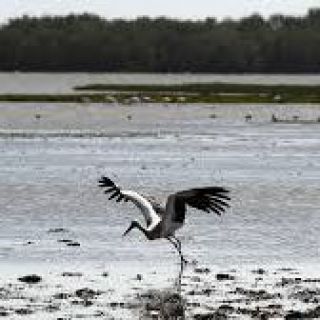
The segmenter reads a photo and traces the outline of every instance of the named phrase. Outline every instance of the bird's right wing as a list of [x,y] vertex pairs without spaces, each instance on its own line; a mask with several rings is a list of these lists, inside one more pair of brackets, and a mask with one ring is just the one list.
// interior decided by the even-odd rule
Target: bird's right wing
[[136,205],[140,209],[144,216],[148,227],[156,224],[160,221],[160,217],[156,213],[151,203],[145,198],[136,192],[135,191],[125,190],[120,189],[110,178],[102,176],[99,181],[99,186],[102,188],[106,188],[104,192],[107,194],[111,194],[109,200],[116,198],[117,203],[122,201],[122,200],[126,201],[130,201]]
[[126,201],[130,200],[123,195],[121,191],[121,190],[110,178],[103,176],[102,176],[99,181],[99,187],[104,188],[106,188],[105,189],[104,193],[109,194],[107,193],[111,194],[109,198],[109,200],[114,199],[112,198],[117,198],[116,200],[117,202],[121,202],[122,200]]

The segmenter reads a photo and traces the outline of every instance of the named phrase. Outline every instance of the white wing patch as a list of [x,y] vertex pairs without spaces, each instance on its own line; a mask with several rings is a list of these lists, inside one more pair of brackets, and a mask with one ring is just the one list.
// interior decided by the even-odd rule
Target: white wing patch
[[149,229],[153,229],[161,220],[160,218],[153,208],[150,202],[142,196],[136,192],[135,191],[125,190],[121,190],[121,194],[127,199],[128,199],[132,202],[140,209],[143,214],[147,224],[148,228]]

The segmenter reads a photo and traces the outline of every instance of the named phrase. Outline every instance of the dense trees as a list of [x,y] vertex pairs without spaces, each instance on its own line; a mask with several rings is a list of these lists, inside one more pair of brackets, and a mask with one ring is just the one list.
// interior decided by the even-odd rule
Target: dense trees
[[114,71],[147,72],[320,72],[320,9],[313,9],[304,17],[294,17],[278,15],[265,19],[258,15],[254,15],[236,21],[229,19],[219,22],[213,18],[200,21],[182,21],[163,18],[151,19],[147,17],[141,17],[134,20],[105,20],[95,15],[85,14],[77,16],[35,18],[26,16],[12,20],[7,24],[0,27],[0,70],[41,71]]

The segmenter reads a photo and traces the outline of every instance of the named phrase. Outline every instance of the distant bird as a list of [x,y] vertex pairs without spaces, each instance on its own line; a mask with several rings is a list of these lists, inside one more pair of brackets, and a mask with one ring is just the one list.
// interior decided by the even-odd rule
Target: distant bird
[[124,232],[123,236],[127,235],[132,229],[137,228],[145,235],[147,239],[152,240],[164,238],[170,241],[174,246],[178,252],[181,259],[181,263],[186,263],[181,250],[181,241],[175,237],[175,231],[183,226],[187,205],[200,210],[204,211],[208,213],[212,212],[220,216],[229,205],[227,201],[232,200],[226,195],[229,191],[221,187],[208,187],[196,188],[177,192],[168,196],[165,207],[152,198],[148,198],[141,195],[134,191],[120,189],[111,179],[103,176],[99,181],[99,186],[105,189],[106,194],[110,193],[109,201],[115,197],[117,202],[126,201],[130,201],[136,205],[143,214],[146,221],[146,228],[141,225],[136,219],[132,221],[128,229]]

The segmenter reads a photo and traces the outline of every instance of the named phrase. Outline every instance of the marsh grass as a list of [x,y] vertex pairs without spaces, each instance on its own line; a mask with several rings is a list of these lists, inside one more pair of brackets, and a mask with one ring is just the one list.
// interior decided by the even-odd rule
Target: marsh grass
[[116,85],[94,84],[75,87],[76,94],[6,94],[0,95],[0,101],[7,102],[54,102],[77,103],[117,103],[124,104],[147,103],[239,103],[248,104],[271,103],[320,103],[320,86],[284,85],[264,85],[213,83],[189,83],[191,84],[171,85],[124,85],[120,84]]

